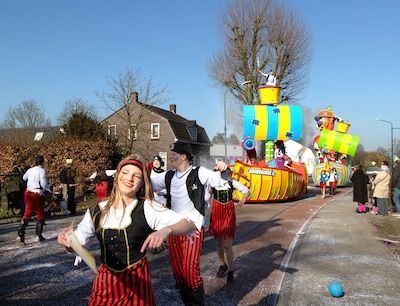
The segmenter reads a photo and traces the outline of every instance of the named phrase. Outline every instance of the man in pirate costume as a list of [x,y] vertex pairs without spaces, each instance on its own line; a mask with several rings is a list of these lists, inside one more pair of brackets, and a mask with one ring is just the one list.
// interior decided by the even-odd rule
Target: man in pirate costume
[[[142,161],[136,156],[129,156],[121,161],[117,167],[114,185],[109,199],[102,201],[87,211],[83,219],[76,229],[75,234],[82,245],[86,245],[90,237],[97,236],[101,249],[101,264],[93,284],[92,291],[89,301],[89,305],[130,305],[141,306],[154,305],[149,268],[145,253],[146,246],[153,248],[159,247],[164,240],[171,234],[183,234],[194,229],[194,225],[178,214],[153,201],[153,193],[147,170]],[[66,237],[67,228],[58,235],[58,242],[69,250],[71,244]]]
[[[169,165],[176,170],[170,170],[152,179],[153,189],[156,191],[167,188],[167,207],[178,213],[188,219],[196,225],[196,231],[189,235],[171,236],[168,241],[168,249],[173,273],[176,281],[176,285],[179,289],[182,300],[185,305],[204,305],[204,292],[202,279],[200,273],[200,258],[204,235],[203,223],[205,208],[205,192],[206,186],[230,189],[228,182],[222,179],[220,173],[201,167],[196,167],[191,165],[192,155],[191,148],[187,143],[177,142],[172,145],[169,155]],[[221,162],[216,165],[217,170],[225,170],[227,166],[225,163]]]
[[23,176],[23,180],[27,182],[27,187],[26,191],[24,195],[25,205],[25,211],[23,217],[21,221],[21,226],[18,231],[18,238],[21,243],[25,243],[25,230],[31,217],[33,210],[36,214],[36,241],[38,242],[46,240],[42,235],[45,220],[44,207],[44,194],[46,189],[48,192],[48,185],[46,177],[46,172],[43,166],[44,164],[44,156],[38,155],[35,159],[35,167],[29,168]]
[[230,183],[231,188],[227,190],[218,188],[213,188],[213,198],[210,219],[209,234],[215,237],[217,253],[220,261],[220,266],[216,276],[222,279],[227,271],[227,283],[232,283],[234,280],[233,264],[234,260],[232,242],[235,237],[236,227],[236,219],[235,208],[233,198],[233,189],[240,191],[243,195],[242,199],[237,204],[242,207],[249,194],[249,189],[235,180],[231,179],[231,171],[229,168],[221,173],[221,177]]

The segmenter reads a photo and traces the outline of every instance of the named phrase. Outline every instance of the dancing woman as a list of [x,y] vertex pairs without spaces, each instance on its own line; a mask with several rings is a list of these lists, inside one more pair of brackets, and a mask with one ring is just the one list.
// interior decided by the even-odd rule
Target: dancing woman
[[[86,245],[90,237],[96,235],[100,243],[101,251],[101,264],[93,284],[92,290],[89,301],[89,305],[97,305],[101,304],[108,305],[116,304],[121,305],[154,305],[154,301],[148,264],[145,254],[146,247],[153,248],[159,247],[170,234],[183,234],[196,228],[193,224],[171,210],[167,209],[153,201],[153,191],[146,168],[140,158],[136,156],[129,156],[121,161],[118,165],[110,198],[100,202],[95,206],[87,211],[83,219],[74,232],[82,245]],[[69,249],[70,244],[65,235],[67,228],[59,234],[58,242]]]

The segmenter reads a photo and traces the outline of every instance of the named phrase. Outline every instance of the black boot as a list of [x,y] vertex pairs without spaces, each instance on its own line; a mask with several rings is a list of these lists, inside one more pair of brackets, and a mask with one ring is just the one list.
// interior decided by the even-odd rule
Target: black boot
[[21,226],[18,231],[18,236],[21,243],[24,243],[25,239],[25,230],[28,224],[28,220],[22,220],[21,223],[22,223]]
[[41,220],[36,222],[36,233],[37,237],[36,240],[37,242],[44,241],[45,239],[42,235],[43,228],[44,222],[44,220]]
[[193,305],[192,302],[192,296],[191,298],[190,293],[188,287],[184,284],[179,284],[178,286],[182,301],[184,305]]
[[188,305],[199,306],[203,306],[205,305],[204,298],[204,290],[203,286],[200,287],[195,289],[189,288],[188,287],[189,294],[191,298],[191,304]]

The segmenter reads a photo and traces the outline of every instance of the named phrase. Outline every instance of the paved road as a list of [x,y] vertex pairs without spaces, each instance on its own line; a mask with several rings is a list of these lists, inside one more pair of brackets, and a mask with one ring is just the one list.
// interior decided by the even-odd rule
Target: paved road
[[[322,200],[312,188],[305,198],[290,202],[261,205],[250,204],[237,209],[238,225],[234,249],[236,260],[236,281],[228,287],[224,279],[215,279],[215,274],[219,265],[215,251],[214,241],[209,236],[205,240],[202,258],[202,274],[205,286],[207,305],[273,305],[277,303],[284,274],[295,274],[298,270],[290,266],[288,259],[293,247],[292,242],[298,231],[329,199]],[[20,246],[15,240],[18,224],[0,225],[0,305],[86,305],[94,274],[83,264],[77,267],[73,266],[73,257],[57,244],[56,239],[59,229],[70,224],[72,220],[78,223],[82,216],[53,218],[48,221],[43,235],[49,239],[42,243],[33,242],[34,226],[33,222],[27,230],[27,246]],[[174,283],[166,251],[156,255],[149,254],[154,293],[157,305],[181,305],[178,294],[174,288]],[[98,258],[99,252],[95,241],[90,247]],[[345,193],[349,189],[342,189],[340,193]]]

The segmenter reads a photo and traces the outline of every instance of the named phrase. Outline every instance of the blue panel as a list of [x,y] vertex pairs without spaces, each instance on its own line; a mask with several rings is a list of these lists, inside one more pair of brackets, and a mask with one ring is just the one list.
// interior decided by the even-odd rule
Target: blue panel
[[302,111],[300,106],[290,106],[291,123],[291,127],[290,130],[293,134],[291,138],[290,139],[294,140],[298,140],[301,138],[302,134]]
[[243,124],[244,128],[243,133],[243,139],[249,136],[254,139],[255,131],[255,126],[253,121],[255,120],[255,110],[253,105],[243,105]]
[[275,111],[277,108],[276,106],[267,106],[268,119],[267,126],[267,136],[266,140],[276,140],[278,136],[278,126],[279,122],[278,117],[279,117],[279,113]]

